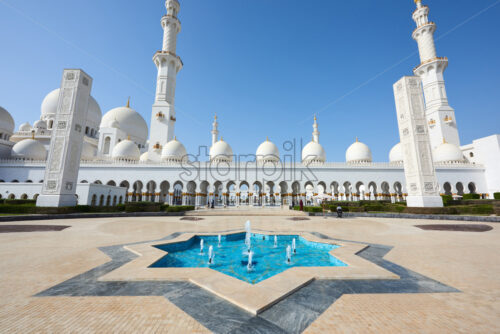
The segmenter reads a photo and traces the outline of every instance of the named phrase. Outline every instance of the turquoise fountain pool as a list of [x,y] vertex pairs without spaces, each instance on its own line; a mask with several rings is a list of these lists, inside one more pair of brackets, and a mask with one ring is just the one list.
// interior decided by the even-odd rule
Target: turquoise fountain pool
[[[196,236],[187,241],[154,246],[169,253],[149,267],[154,268],[209,268],[252,284],[256,284],[293,267],[323,267],[348,266],[328,253],[339,246],[309,241],[297,235],[277,235],[277,244],[275,245],[275,235],[253,234],[248,234],[249,242],[246,233],[220,236],[221,240],[219,245],[219,236]],[[249,261],[248,244],[250,244],[250,250],[252,254],[252,266],[248,266]],[[212,264],[209,263],[209,249],[212,245]],[[290,259],[287,258],[287,249],[290,245]],[[203,243],[203,252],[200,248],[200,243]],[[295,239],[295,252],[292,250]]]

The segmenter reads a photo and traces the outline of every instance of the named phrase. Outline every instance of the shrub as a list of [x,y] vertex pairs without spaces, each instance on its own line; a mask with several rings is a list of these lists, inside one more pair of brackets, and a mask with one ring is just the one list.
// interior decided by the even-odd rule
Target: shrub
[[36,200],[26,200],[16,199],[18,200],[5,199],[4,202],[4,204],[13,205],[28,205],[28,204],[33,206],[36,205]]
[[465,214],[480,215],[482,214],[487,215],[494,214],[494,210],[493,205],[486,204],[484,205],[476,205],[464,206],[460,206],[454,207],[458,210],[458,214]]
[[500,200],[500,192],[495,192],[494,195],[494,199],[496,200]]
[[297,211],[300,211],[300,206],[294,206],[293,209]]
[[417,214],[428,214],[441,215],[445,214],[454,215],[458,214],[458,210],[457,209],[453,207],[433,208],[412,207],[408,207],[403,210],[404,213]]
[[304,207],[304,212],[319,213],[323,212],[323,208],[321,207]]
[[446,206],[450,205],[453,200],[453,196],[451,195],[441,195],[441,197],[443,201],[444,206]]
[[5,214],[35,214],[37,209],[34,205],[30,204],[21,204],[17,205],[7,204],[2,204],[4,205],[0,205],[0,213]]
[[125,204],[125,212],[160,212],[161,206],[159,203],[149,202],[131,202]]
[[166,212],[183,212],[196,210],[194,206],[169,206],[166,208]]
[[481,198],[479,194],[464,194],[463,197],[464,200],[477,200]]

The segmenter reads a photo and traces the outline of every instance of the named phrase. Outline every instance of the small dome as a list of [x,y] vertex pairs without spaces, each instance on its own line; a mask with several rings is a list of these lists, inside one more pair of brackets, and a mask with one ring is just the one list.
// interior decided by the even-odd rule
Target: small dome
[[367,163],[372,162],[372,153],[369,147],[365,144],[360,142],[356,139],[356,142],[349,147],[346,152],[346,161],[349,163]]
[[11,156],[16,159],[30,160],[34,160],[41,161],[46,160],[47,152],[45,148],[41,143],[36,140],[32,139],[24,139],[16,144],[12,147]]
[[112,158],[116,160],[137,161],[140,159],[140,151],[137,145],[133,141],[129,140],[123,140],[115,146],[112,152]]
[[33,126],[34,129],[47,129],[47,124],[46,122],[42,120],[39,120],[35,122]]
[[278,147],[272,142],[267,139],[266,141],[261,144],[258,148],[256,152],[257,161],[263,162],[270,161],[279,161],[280,159],[280,153]]
[[32,129],[31,125],[27,122],[22,124],[21,124],[19,128],[19,131],[22,132],[28,132],[32,130]]
[[149,156],[149,152],[146,152],[141,155],[139,160],[141,161],[139,162],[150,162]]
[[141,115],[134,110],[129,107],[118,107],[107,112],[103,117],[100,126],[102,128],[108,128],[117,127],[125,132],[127,136],[131,136],[132,138],[137,140],[142,143],[146,142],[148,135],[148,127],[145,121]]
[[402,147],[401,143],[398,143],[392,148],[389,154],[389,159],[390,163],[395,163],[400,164],[398,163],[403,163],[403,154]]
[[[57,113],[58,101],[60,93],[60,87],[50,92],[44,99],[41,106],[41,118],[45,120],[51,118],[53,119]],[[86,126],[93,128],[97,128],[101,121],[102,113],[100,107],[96,100],[91,96],[88,103],[88,109],[86,121]]]
[[183,144],[176,139],[175,139],[165,144],[165,145],[162,150],[162,152],[161,157],[163,161],[168,162],[178,162],[187,161],[187,152]]
[[211,147],[210,152],[210,157],[211,161],[219,161],[232,162],[233,158],[233,152],[229,144],[222,140],[221,138],[221,140],[217,142]]
[[83,143],[81,158],[81,160],[85,160],[86,161],[92,160],[96,157],[97,151],[96,147],[85,141]]
[[305,163],[309,162],[314,163],[322,163],[326,162],[326,154],[324,149],[321,144],[312,141],[309,143],[303,148],[302,153],[302,162]]
[[455,145],[450,143],[445,142],[438,147],[433,151],[434,162],[439,163],[463,163],[465,160],[462,152],[459,147]]
[[9,133],[10,134],[14,133],[15,124],[13,119],[9,112],[5,109],[1,107],[0,108],[0,131]]

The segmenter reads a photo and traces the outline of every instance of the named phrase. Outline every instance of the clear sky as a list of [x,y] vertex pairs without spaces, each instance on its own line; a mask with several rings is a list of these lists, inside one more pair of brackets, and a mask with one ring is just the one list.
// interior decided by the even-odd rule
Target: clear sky
[[[416,42],[410,38],[415,26],[411,16],[415,6],[412,0],[300,0],[180,0],[182,29],[178,37],[178,53],[185,64],[178,76],[176,99],[177,117],[176,134],[190,153],[196,153],[198,145],[210,143],[211,124],[215,111],[219,116],[221,133],[237,154],[253,153],[267,136],[279,146],[286,140],[311,140],[313,114],[318,114],[322,142],[329,161],[344,161],[346,148],[358,137],[372,148],[375,161],[387,161],[390,148],[399,141],[392,86],[402,75],[411,75],[413,67],[419,64]],[[149,124],[157,74],[151,57],[162,45],[161,17],[166,13],[163,0],[84,0],[0,0],[0,104],[14,115],[17,127],[28,120],[31,124],[40,117],[40,104],[47,93],[59,86],[63,68],[82,68],[94,78],[93,93],[104,113],[115,107],[125,105],[128,96],[132,96],[132,105]],[[455,108],[462,144],[470,143],[473,139],[500,132],[500,0],[427,0],[431,10],[430,19],[437,23],[437,54],[450,60],[445,76],[450,105]]]

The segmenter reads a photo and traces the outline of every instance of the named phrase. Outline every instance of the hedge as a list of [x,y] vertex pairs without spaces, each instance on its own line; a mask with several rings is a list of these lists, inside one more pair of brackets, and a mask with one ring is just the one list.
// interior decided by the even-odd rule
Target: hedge
[[464,194],[463,196],[463,200],[479,200],[481,198],[479,194]]
[[321,207],[304,207],[304,212],[319,213],[323,212],[323,208]]
[[454,200],[452,195],[441,195],[442,200],[445,207],[446,206],[451,205]]
[[500,192],[497,192],[492,195],[494,195],[494,199],[496,200],[500,200]]
[[168,206],[165,211],[168,212],[180,212],[191,211],[195,210],[195,207],[193,206]]
[[23,205],[25,204],[36,205],[36,200],[28,200],[16,199],[5,199],[4,201],[3,199],[3,204],[14,205]]

